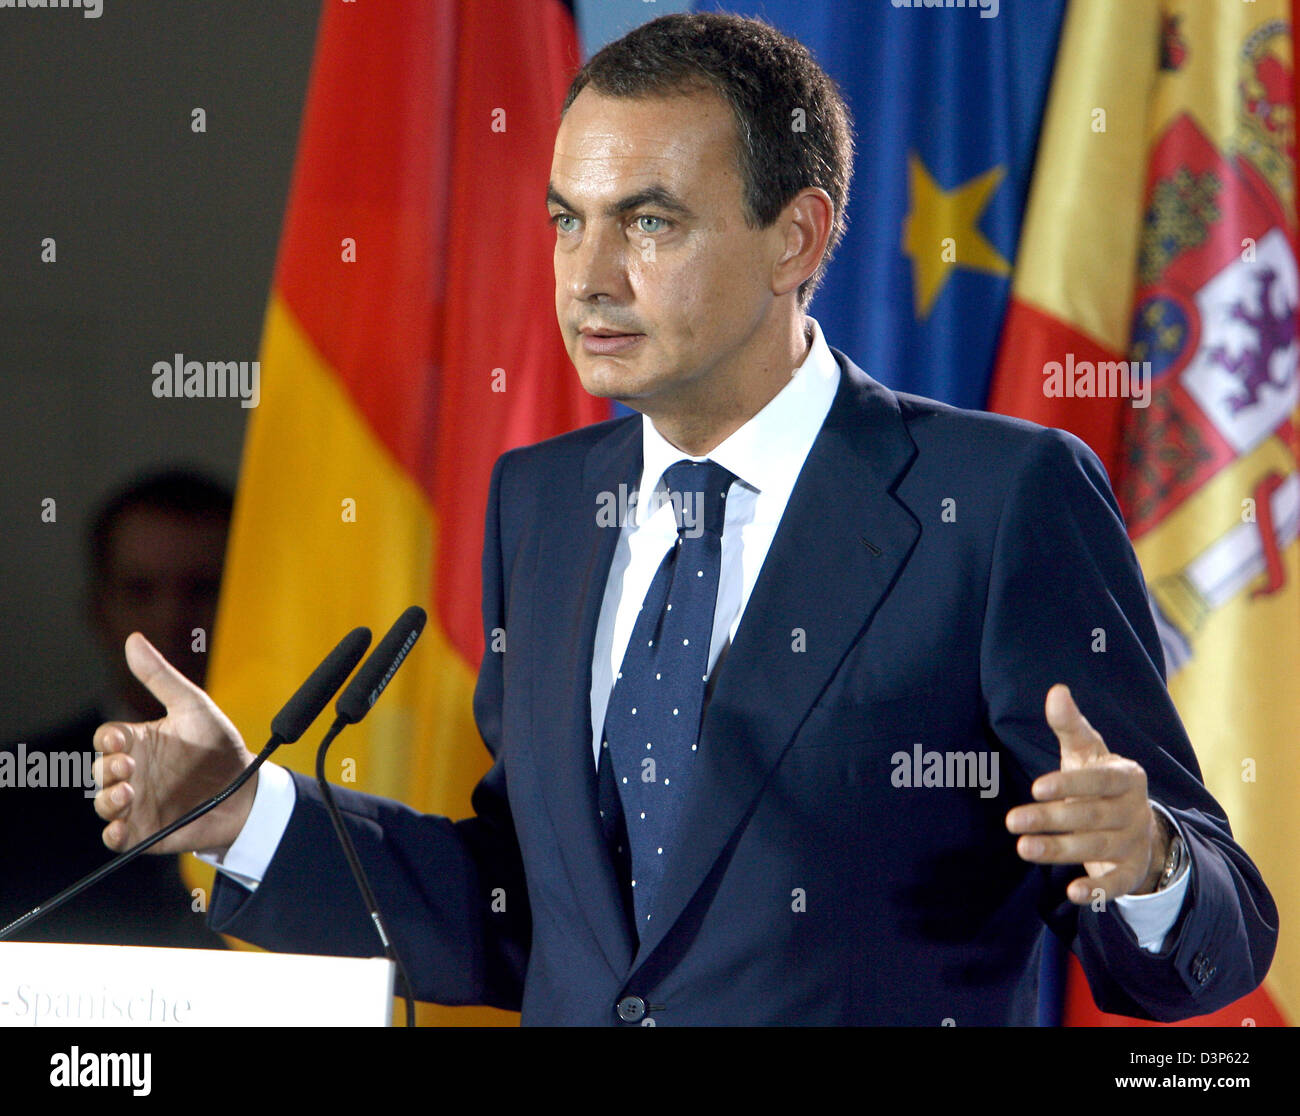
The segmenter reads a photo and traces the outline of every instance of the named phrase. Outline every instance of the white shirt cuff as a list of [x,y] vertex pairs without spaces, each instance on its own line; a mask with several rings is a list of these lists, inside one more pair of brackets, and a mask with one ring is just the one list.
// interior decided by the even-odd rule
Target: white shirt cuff
[[263,878],[289,822],[296,800],[296,790],[288,770],[268,761],[259,769],[254,801],[248,817],[236,840],[224,854],[195,852],[196,856],[251,891],[255,891]]
[[[1176,921],[1182,906],[1191,875],[1190,849],[1178,876],[1163,890],[1140,895],[1127,895],[1115,898],[1114,903],[1120,915],[1137,937],[1140,947],[1156,954],[1163,950],[1165,938]],[[1180,826],[1170,813],[1153,800],[1150,805],[1167,819],[1178,836],[1183,837]]]

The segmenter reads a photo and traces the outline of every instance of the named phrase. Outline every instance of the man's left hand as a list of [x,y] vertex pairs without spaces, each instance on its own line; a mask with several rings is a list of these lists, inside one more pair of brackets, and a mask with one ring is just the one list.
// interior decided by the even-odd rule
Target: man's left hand
[[1042,864],[1082,864],[1088,876],[1071,881],[1066,894],[1074,904],[1087,904],[1099,888],[1107,902],[1120,895],[1148,893],[1156,889],[1168,850],[1168,837],[1148,799],[1146,773],[1137,762],[1109,752],[1102,738],[1078,710],[1067,687],[1058,683],[1047,692],[1045,718],[1060,742],[1061,768],[1038,778],[1030,789],[1036,803],[1013,808],[1005,817],[1009,831],[1023,835],[1017,843],[1017,853],[1027,861]]

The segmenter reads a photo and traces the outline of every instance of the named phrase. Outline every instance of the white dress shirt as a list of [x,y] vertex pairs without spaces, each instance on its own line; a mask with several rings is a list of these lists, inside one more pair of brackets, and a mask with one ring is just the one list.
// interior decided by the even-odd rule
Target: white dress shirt
[[[719,581],[709,659],[710,675],[732,641],[801,469],[833,402],[842,375],[817,322],[808,318],[812,346],[784,388],[768,404],[706,456],[738,477],[727,494]],[[643,468],[634,502],[622,525],[606,584],[595,636],[590,697],[592,762],[598,764],[603,725],[613,685],[643,599],[665,554],[677,539],[673,504],[664,498],[663,474],[670,465],[690,457],[665,440],[648,417],[642,416]],[[260,882],[288,823],[296,795],[287,771],[269,762],[261,768],[252,811],[235,844],[224,854],[196,854],[252,890]],[[1185,869],[1178,880],[1162,892],[1117,898],[1114,902],[1144,949],[1158,952],[1182,905],[1190,873]]]

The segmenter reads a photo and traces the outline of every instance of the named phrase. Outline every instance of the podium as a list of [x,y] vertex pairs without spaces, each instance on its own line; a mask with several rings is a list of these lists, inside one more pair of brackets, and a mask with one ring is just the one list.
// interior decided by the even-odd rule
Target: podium
[[366,959],[216,950],[92,945],[0,942],[0,1027],[363,1026],[391,1026],[395,967],[385,958]]

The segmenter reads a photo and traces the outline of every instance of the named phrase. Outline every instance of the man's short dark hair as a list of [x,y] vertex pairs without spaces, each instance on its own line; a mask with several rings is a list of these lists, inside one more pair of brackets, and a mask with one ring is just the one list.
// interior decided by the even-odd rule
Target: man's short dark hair
[[187,468],[165,468],[136,478],[111,494],[94,517],[88,537],[92,575],[95,581],[102,581],[107,570],[112,532],[121,518],[130,512],[142,509],[182,517],[219,519],[228,523],[232,515],[233,495],[228,487],[199,471]]
[[827,250],[816,272],[799,287],[799,306],[805,310],[846,227],[845,213],[854,158],[852,117],[838,89],[803,44],[759,20],[723,13],[668,14],[640,26],[595,54],[574,78],[563,106],[564,113],[587,85],[603,96],[626,98],[664,96],[712,88],[731,106],[736,122],[745,216],[750,227],[769,228],[792,199],[804,188],[821,187],[830,196],[835,211]]

